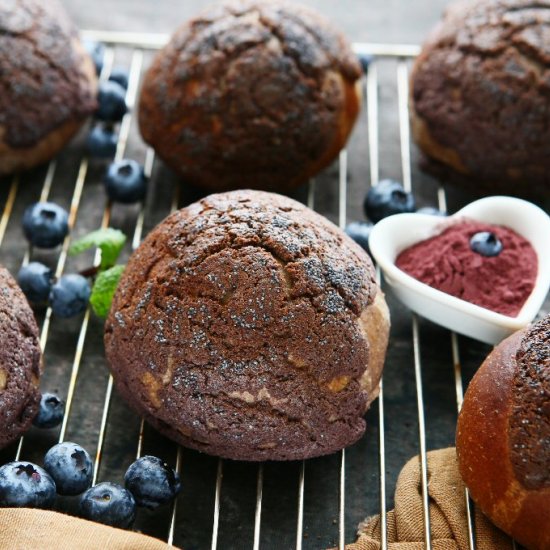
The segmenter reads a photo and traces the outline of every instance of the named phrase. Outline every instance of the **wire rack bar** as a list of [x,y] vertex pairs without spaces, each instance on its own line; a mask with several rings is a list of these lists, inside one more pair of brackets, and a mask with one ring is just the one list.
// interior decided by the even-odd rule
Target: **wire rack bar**
[[[451,335],[451,345],[454,370],[456,396],[458,413],[461,410],[464,396],[461,369],[461,364],[459,352],[458,339],[456,333],[452,332]],[[470,550],[475,550],[476,546],[475,541],[473,525],[473,518],[472,507],[470,501],[468,489],[465,489],[465,499],[468,533],[468,542]]]
[[399,60],[397,67],[397,81],[399,113],[400,147],[402,162],[402,170],[403,186],[406,191],[410,192],[412,188],[410,145],[410,132],[409,123],[408,100],[409,94],[408,71],[407,60]]
[[379,178],[379,150],[378,146],[379,142],[378,123],[378,70],[376,64],[372,62],[367,75],[366,89],[367,95],[367,115],[369,152],[370,172],[370,179],[371,185],[377,185]]
[[[115,156],[115,161],[121,160],[124,156],[132,122],[133,109],[137,96],[143,63],[143,53],[141,49],[134,49],[129,72],[129,82],[126,97],[126,101],[129,109],[122,119],[119,132],[119,139]],[[107,426],[113,387],[113,379],[110,374],[105,395],[94,466],[93,483],[97,481],[100,469]],[[132,244],[140,242],[143,231],[143,215],[138,215],[136,222],[132,240]],[[98,265],[101,259],[100,252],[98,249],[93,265]],[[105,218],[102,227],[108,227],[110,219],[110,215],[106,220]],[[140,207],[140,214],[145,210],[144,202]],[[89,308],[87,313],[89,316]]]
[[211,550],[217,550],[219,528],[220,506],[221,490],[223,478],[223,461],[220,457],[218,460],[215,489],[215,500],[214,505],[213,524],[212,535]]
[[[79,208],[83,190],[88,170],[88,160],[85,156],[81,161],[75,183],[75,186],[69,212],[69,229],[73,228],[77,218]],[[60,441],[62,441],[66,432],[68,419],[74,393],[74,389],[78,374],[78,366],[80,363],[80,358],[78,361],[74,361],[69,384],[66,401],[66,413],[64,416],[60,432]],[[70,230],[62,246],[62,249],[56,267],[55,276],[60,277],[63,271],[67,259],[71,236]],[[51,322],[52,311],[51,307],[47,308],[40,338],[41,347],[43,354],[45,350]],[[103,69],[99,80],[104,80],[108,78],[114,59],[114,49],[108,48],[105,53]],[[88,323],[89,314],[87,312],[84,318],[83,325]],[[79,342],[82,335],[82,330],[79,336]],[[80,348],[77,343],[77,350]]]
[[305,465],[305,461],[301,460],[299,475],[298,494],[298,509],[297,522],[296,545],[296,550],[302,550],[303,532],[303,519],[304,499]]
[[[298,499],[297,520],[296,543],[296,549],[301,550],[303,545],[303,530],[304,500],[305,478],[305,471],[306,463],[303,459],[301,462],[298,483]],[[308,183],[307,206],[313,210],[315,203],[315,179],[311,178]]]
[[[71,232],[76,222],[88,167],[88,160],[86,157],[81,160],[75,183],[69,211],[68,222],[69,232],[63,242],[53,277],[58,278],[62,275],[67,258],[71,239]],[[59,441],[63,441],[67,426],[68,419],[78,372],[73,367],[69,383],[66,401],[66,413],[61,424]],[[44,202],[48,199],[54,179],[57,163],[54,159],[49,163],[39,200]],[[51,324],[52,308],[48,306],[46,310],[40,334],[40,345],[43,355],[45,352]],[[103,69],[99,79],[106,79],[111,69],[114,58],[114,50],[110,48],[105,52]],[[20,460],[24,442],[24,435],[19,440],[14,460]],[[29,261],[32,254],[32,247],[28,246],[21,265],[26,265]],[[83,323],[87,323],[86,314]]]
[[[432,546],[431,539],[430,516],[428,486],[425,415],[424,406],[424,400],[421,371],[420,343],[418,317],[413,313],[412,320],[413,348],[417,401],[420,456],[421,484],[422,494],[425,549],[431,550]],[[408,102],[409,93],[408,86],[408,66],[406,60],[399,60],[397,66],[397,76],[400,145],[404,189],[408,191],[412,190],[410,146],[410,136]]]
[[338,519],[339,531],[338,546],[339,550],[344,550],[345,544],[345,482],[346,460],[346,450],[342,449],[340,453],[340,472],[339,495],[339,521]]
[[260,546],[260,535],[261,523],[262,503],[263,487],[264,471],[264,467],[262,462],[258,466],[256,500],[255,516],[254,527],[253,550],[259,550]]
[[[355,52],[396,59],[400,151],[404,186],[409,191],[412,186],[412,175],[408,103],[409,89],[409,70],[407,60],[419,52],[419,46],[358,43],[353,45]],[[169,37],[163,34],[92,31],[83,31],[84,37],[109,43],[104,60],[104,67],[100,78],[107,79],[113,64],[116,46],[133,47],[127,101],[131,109],[135,104],[143,62],[143,51],[161,48]],[[424,529],[426,534],[425,548],[431,548],[430,522],[427,485],[426,431],[423,393],[419,325],[417,316],[413,314],[412,325],[415,381],[416,381]],[[374,185],[378,182],[380,174],[379,143],[379,79],[377,63],[373,61],[364,82],[366,97],[370,183]],[[66,413],[60,430],[59,441],[63,441],[66,435],[90,321],[90,310],[86,310],[81,324],[69,379],[66,401]],[[378,400],[379,422],[379,481],[382,549],[387,549],[384,394],[382,381]],[[113,379],[109,376],[104,399],[94,469],[94,483],[99,478],[113,388]],[[342,450],[339,459],[338,530],[338,548],[345,548],[346,451]],[[339,157],[338,194],[338,224],[342,229],[346,224],[347,205],[348,151],[343,150]],[[88,160],[85,156],[80,162],[70,206],[69,227],[74,228],[88,172]],[[222,482],[224,461],[218,458],[215,487],[211,549],[216,550],[218,545]],[[301,550],[304,542],[304,495],[306,462],[302,461],[299,468],[296,537],[296,548]],[[0,219],[0,246],[4,239],[17,196],[20,182],[19,176],[14,176],[11,181]],[[257,473],[253,549],[260,549],[264,468],[260,463]],[[462,405],[463,391],[458,339],[455,333],[451,333],[451,344],[458,411]],[[115,159],[123,159],[130,133],[133,114],[131,110],[121,121]],[[57,164],[53,160],[47,168],[40,195],[40,201],[48,200],[55,178]],[[144,203],[137,214],[131,245],[133,250],[138,247],[142,239],[145,217]],[[55,271],[56,278],[63,274],[71,241],[69,235],[62,244]],[[470,550],[475,550],[473,508],[465,492]],[[40,334],[41,348],[45,350],[52,321],[51,307],[47,309]],[[173,544],[177,515],[177,499],[172,506],[167,538],[169,544]],[[144,169],[147,177],[151,177],[155,159],[151,148],[146,151]],[[315,205],[315,180],[310,180],[306,202],[312,209]],[[137,443],[136,456],[141,456],[144,442],[144,424],[142,419]],[[447,210],[445,191],[440,185],[437,194],[438,207],[443,211]],[[108,227],[111,217],[111,205],[107,202],[100,227]],[[182,448],[177,446],[175,469],[180,473],[182,465]],[[177,209],[179,202],[179,189],[176,185],[170,211]],[[28,248],[23,259],[23,266],[32,258],[32,249]],[[20,437],[16,458],[21,456],[24,439]],[[96,252],[94,264],[98,263],[100,258]]]
[[[343,149],[340,153],[339,158],[339,202],[338,207],[339,209],[338,224],[341,229],[345,229],[347,217],[347,164],[348,156],[347,149]],[[343,550],[345,545],[345,472],[346,454],[345,449],[342,449],[341,454],[339,493],[339,519],[338,523],[339,529],[339,542],[338,544],[339,550]]]
[[421,479],[423,510],[423,517],[425,541],[425,546],[426,550],[432,549],[431,540],[430,517],[429,504],[427,466],[426,443],[426,435],[424,405],[424,401],[422,385],[419,330],[418,327],[418,320],[416,314],[413,314],[412,328],[413,336],[414,364],[417,399],[420,455]]
[[[93,29],[81,30],[81,35],[86,39],[98,41],[109,44],[148,49],[159,49],[165,46],[171,35],[163,33],[148,33],[113,31],[109,31]],[[403,44],[393,44],[361,43],[355,42],[353,46],[354,51],[359,54],[366,54],[381,57],[415,57],[420,51],[419,45]]]
[[[167,544],[172,545],[173,544],[175,531],[177,511],[178,500],[175,499],[172,506],[172,510],[170,519],[169,530],[167,540]],[[182,448],[178,444],[177,448],[175,470],[180,474],[182,467]]]
[[19,185],[19,176],[15,175],[12,179],[9,193],[2,214],[0,221],[0,245],[2,244],[10,217],[12,212],[16,197]]
[[[368,130],[368,140],[370,171],[370,186],[377,185],[379,178],[379,163],[378,130],[379,125],[378,116],[378,74],[376,65],[372,64],[369,68],[366,80],[365,89],[367,100]],[[379,475],[380,507],[381,544],[382,550],[387,550],[387,521],[386,498],[386,471],[385,448],[385,427],[383,378],[382,376],[379,386],[378,406],[379,450]],[[376,279],[378,283],[382,284],[380,268],[376,265]]]
[[343,149],[339,155],[339,201],[338,220],[338,224],[341,229],[344,229],[346,225],[347,215],[347,174],[348,156],[347,149]]
[[[414,367],[417,399],[421,481],[424,533],[424,545],[427,550],[431,550],[432,546],[431,535],[428,487],[425,415],[421,369],[420,342],[418,320],[417,316],[413,313],[412,321]],[[410,149],[410,134],[408,105],[409,91],[409,81],[407,60],[401,59],[397,65],[397,80],[400,146],[404,190],[412,191],[412,175]]]

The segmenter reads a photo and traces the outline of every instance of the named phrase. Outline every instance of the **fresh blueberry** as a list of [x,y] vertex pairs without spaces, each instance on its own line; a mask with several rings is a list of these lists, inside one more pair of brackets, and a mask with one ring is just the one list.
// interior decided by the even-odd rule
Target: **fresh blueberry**
[[103,68],[105,51],[105,46],[101,43],[89,40],[84,40],[83,43],[84,47],[92,59],[94,63],[96,72],[99,76]]
[[17,461],[19,462],[11,462],[0,467],[0,507],[20,507],[43,508],[51,508],[54,503],[56,495],[56,486],[54,481],[50,475],[43,469],[33,463]]
[[129,75],[127,70],[123,68],[119,67],[115,67],[111,72],[110,77],[109,75],[109,80],[117,83],[121,86],[126,90],[128,89]]
[[135,519],[136,509],[136,504],[134,498],[130,492],[117,484],[107,482],[103,482],[87,490],[81,497],[79,505],[79,515],[83,518],[115,527],[126,528],[130,527]]
[[425,214],[435,216],[445,217],[447,216],[446,212],[444,212],[434,207],[423,207],[419,209],[418,208],[417,213],[421,214]]
[[470,246],[471,250],[483,256],[488,257],[497,256],[502,251],[503,247],[502,243],[493,232],[480,232],[473,235],[470,240]]
[[21,268],[18,274],[18,283],[29,301],[36,304],[44,303],[48,299],[52,284],[52,270],[40,262],[31,262]]
[[180,478],[177,472],[159,458],[152,456],[143,456],[134,462],[128,469],[125,475],[125,486],[133,495],[138,506],[143,506],[150,509],[154,509],[173,500],[181,490],[181,485]]
[[33,421],[33,425],[42,429],[49,429],[57,426],[63,421],[65,403],[56,395],[52,393],[42,393],[39,410]]
[[389,179],[380,181],[378,184],[370,188],[364,202],[364,209],[367,216],[374,224],[388,216],[401,213],[414,212],[415,208],[415,203],[414,198],[411,193],[406,192],[400,183]]
[[55,203],[49,202],[39,202],[31,205],[25,210],[22,221],[23,230],[26,238],[33,245],[42,248],[52,248],[62,243],[69,231],[67,211]]
[[105,158],[113,157],[115,154],[117,146],[117,136],[112,130],[101,126],[94,126],[88,135],[86,142],[86,147],[89,154],[94,157]]
[[52,447],[46,454],[44,460],[44,468],[51,476],[54,480],[56,485],[58,494],[74,496],[82,493],[91,486],[93,471],[91,458],[88,452],[81,446],[71,442],[62,442]]
[[91,293],[90,285],[87,279],[78,274],[71,274],[63,276],[54,284],[50,293],[50,304],[54,314],[60,317],[67,318],[72,317],[82,312],[86,309]]
[[345,229],[345,233],[350,237],[366,251],[370,253],[368,241],[373,225],[372,223],[361,221],[356,221],[348,224]]
[[372,63],[374,59],[374,56],[370,54],[359,53],[358,58],[364,74],[368,74],[369,67]]
[[96,112],[97,118],[106,122],[120,122],[127,111],[127,106],[125,97],[126,91],[121,85],[116,82],[110,81],[104,81],[99,83],[98,100],[98,108]]
[[147,188],[147,180],[144,174],[144,170],[142,166],[134,160],[130,159],[127,159],[115,162],[110,165],[105,176],[104,181],[109,198],[114,201],[129,204],[137,202],[141,200],[145,197]]

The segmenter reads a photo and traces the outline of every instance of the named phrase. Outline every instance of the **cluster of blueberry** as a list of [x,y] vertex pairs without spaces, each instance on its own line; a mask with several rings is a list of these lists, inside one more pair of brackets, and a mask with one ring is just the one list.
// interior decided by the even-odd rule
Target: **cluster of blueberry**
[[[43,467],[24,461],[14,461],[0,467],[0,507],[25,507],[52,508],[57,495],[74,496],[81,495],[78,505],[78,512],[81,517],[108,525],[125,528],[130,527],[135,518],[137,506],[145,507],[153,510],[172,501],[182,489],[178,473],[159,458],[152,456],[144,456],[135,461],[127,470],[124,478],[125,488],[115,483],[103,482],[91,487],[93,476],[93,464],[89,453],[80,445],[70,442],[63,442],[52,447],[45,455]],[[32,423],[40,429],[49,429],[57,426],[63,421],[65,404],[56,394],[42,393],[39,410]]]
[[[72,274],[64,275],[54,282],[52,270],[44,264],[37,262],[31,262],[21,268],[18,275],[18,282],[30,303],[37,305],[49,303],[55,315],[66,318],[79,314],[86,309],[91,293],[90,282],[80,274]],[[40,202],[31,205],[24,212],[22,223],[24,235],[32,246],[46,249],[55,247],[62,243],[69,231],[68,212],[53,202]]]
[[[387,179],[370,188],[363,203],[364,212],[369,221],[355,221],[348,224],[344,231],[365,250],[370,253],[368,242],[371,230],[375,223],[391,215],[403,213],[415,213],[446,217],[446,213],[434,207],[423,207],[416,210],[415,200],[412,194],[406,191],[400,183]],[[472,236],[469,247],[475,252],[483,256],[489,257],[498,255],[502,251],[503,245],[492,232],[481,232]]]
[[[96,121],[88,136],[86,144],[87,150],[90,156],[98,158],[111,158],[115,156],[117,145],[117,137],[115,131],[116,124],[120,122],[128,110],[126,99],[126,95],[129,79],[127,71],[121,68],[114,68],[111,72],[108,80],[100,80],[98,94],[98,108],[95,114]],[[103,179],[108,196],[112,201],[130,204],[143,200],[147,190],[147,180],[142,166],[134,160],[128,159],[111,162]],[[98,74],[102,72],[105,47],[102,44],[88,41],[85,45],[93,60]]]
[[124,476],[124,487],[116,483],[102,482],[91,487],[93,476],[93,462],[88,452],[81,446],[72,442],[62,442],[52,447],[45,455],[43,467],[24,461],[14,461],[0,467],[0,507],[29,507],[50,509],[55,505],[56,495],[69,496],[81,495],[78,504],[78,515],[89,520],[121,528],[129,528],[134,523],[137,506],[145,507],[153,510],[172,501],[180,493],[181,485],[178,473],[159,458],[152,456],[143,456],[130,465]]
[[[72,317],[86,310],[92,292],[90,281],[80,274],[70,274],[62,276],[56,282],[50,268],[40,262],[31,262],[21,268],[18,277],[19,284],[31,303],[38,306],[49,304],[54,314],[65,318]],[[90,156],[101,158],[113,157],[116,153],[117,139],[114,126],[121,121],[128,109],[126,102],[126,92],[128,85],[128,73],[123,69],[115,68],[107,81],[102,80],[99,85],[98,96],[98,109],[96,113],[96,122],[88,137],[87,148]],[[23,216],[23,230],[27,239],[32,246],[46,249],[55,247],[62,243],[69,231],[69,216],[66,210],[53,202],[39,202],[28,207]],[[129,204],[144,200],[147,188],[147,180],[142,165],[128,158],[110,163],[103,180],[108,197],[111,201]],[[105,47],[98,43],[87,43],[86,46],[93,60],[98,74],[102,72]]]
[[368,239],[373,225],[382,219],[395,214],[414,212],[439,216],[446,216],[446,213],[439,210],[433,207],[426,207],[416,210],[415,200],[412,194],[406,191],[401,184],[392,180],[388,179],[380,181],[377,185],[371,187],[367,193],[363,205],[364,211],[366,216],[369,221],[356,221],[352,222],[346,226],[345,232],[363,248],[369,253]]

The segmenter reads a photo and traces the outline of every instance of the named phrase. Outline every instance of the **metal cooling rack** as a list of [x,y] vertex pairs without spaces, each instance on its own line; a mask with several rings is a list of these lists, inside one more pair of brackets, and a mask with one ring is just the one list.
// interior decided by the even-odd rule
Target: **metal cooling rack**
[[[368,135],[368,178],[373,185],[380,179],[380,98],[383,91],[379,78],[379,63],[391,60],[397,103],[392,108],[397,110],[399,126],[399,155],[404,186],[408,190],[413,189],[408,108],[408,93],[410,61],[420,51],[416,45],[383,45],[361,43],[353,45],[356,52],[375,56],[364,81],[366,120]],[[116,160],[124,157],[133,126],[134,107],[146,56],[166,43],[168,37],[164,35],[84,31],[85,37],[105,43],[107,47],[101,79],[108,78],[117,53],[123,50],[129,60],[129,83],[127,101],[130,109],[120,124]],[[420,458],[423,503],[424,507],[423,522],[427,549],[431,548],[430,523],[427,488],[427,433],[421,356],[419,319],[412,314],[411,332],[413,351],[412,365],[416,390],[417,432],[409,435],[417,441]],[[384,415],[385,392],[381,383],[379,398],[373,406],[378,432],[377,440],[370,440],[369,445],[378,447],[377,487],[371,489],[379,494],[379,510],[369,510],[370,514],[380,512],[382,519],[382,549],[387,549],[386,510],[392,505],[388,494],[386,441],[387,423],[401,421]],[[85,400],[88,396],[76,394],[91,321],[89,309],[80,321],[74,352],[69,342],[65,353],[70,354],[70,370],[65,374],[64,387],[59,393],[66,395],[66,414],[59,433],[59,442],[66,438],[76,400]],[[344,449],[338,457],[338,491],[322,495],[324,506],[337,510],[333,541],[340,549],[354,540],[353,533],[355,526],[346,525],[347,489],[355,481],[346,475],[347,453]],[[308,485],[309,461],[302,461],[298,468],[295,506],[284,511],[295,525],[294,547],[299,550],[324,546],[307,527],[304,513],[305,491]],[[246,467],[256,471],[256,485],[253,517],[242,517],[238,521],[254,523],[249,545],[254,549],[283,547],[278,540],[261,541],[261,533],[270,519],[261,513],[266,475],[265,464],[251,464]],[[99,479],[102,465],[106,455],[105,444],[114,399],[112,378],[108,377],[105,389],[100,383],[94,391],[103,393],[101,412],[96,424],[94,483]],[[218,458],[213,488],[205,482],[205,490],[214,490],[213,505],[203,523],[211,526],[210,546],[212,550],[232,545],[219,543],[220,525],[224,512],[222,505],[227,462]],[[21,176],[14,176],[0,192],[0,253],[5,257],[5,238],[10,228],[20,222],[13,215],[21,193]],[[73,229],[81,212],[83,194],[91,178],[90,171],[91,161],[81,153],[70,202],[69,226]],[[346,225],[349,193],[348,150],[340,152],[336,180],[337,222],[342,228]],[[178,507],[188,495],[182,495],[169,512],[164,538],[170,544],[184,544],[177,533],[193,530],[192,519],[179,513]],[[447,365],[453,372],[457,409],[461,408],[463,393],[459,338],[449,333],[451,359]],[[147,225],[147,208],[143,204],[139,210],[129,212],[133,227],[131,241],[132,250],[139,245]],[[52,194],[60,171],[59,161],[55,160],[47,166],[38,200],[47,200]],[[49,348],[48,343],[52,328],[57,322],[49,308],[41,318],[40,342],[48,365]],[[11,459],[26,458],[34,446],[37,435],[32,431],[17,444]],[[60,276],[67,266],[71,234],[65,239],[57,258],[55,275]],[[146,175],[153,179],[152,185],[161,185],[154,177],[155,158],[152,149],[146,149],[144,161]],[[135,445],[137,457],[142,454],[148,433],[141,420]],[[318,193],[313,180],[309,185],[305,201],[313,209],[316,205]],[[472,509],[466,494],[470,549],[474,549]],[[175,187],[165,214],[180,206],[179,185]],[[113,206],[106,202],[100,226],[107,227],[111,223]],[[439,187],[434,198],[442,211],[447,210],[444,188]],[[183,449],[174,449],[176,468],[184,475]],[[25,253],[21,263],[26,264],[35,253],[29,249]],[[96,252],[93,260],[96,265],[100,261]],[[317,478],[310,483],[320,483]]]

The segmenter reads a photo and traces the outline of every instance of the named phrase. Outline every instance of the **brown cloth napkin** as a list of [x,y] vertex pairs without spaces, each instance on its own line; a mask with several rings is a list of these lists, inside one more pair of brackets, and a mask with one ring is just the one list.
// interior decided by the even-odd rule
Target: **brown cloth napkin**
[[17,508],[0,509],[0,550],[97,550],[101,549],[116,550],[174,550],[175,548],[159,540],[133,532],[110,527],[51,511]]
[[[448,448],[427,453],[428,471],[428,488],[432,543],[432,550],[469,550],[465,494],[465,487],[459,475],[455,448]],[[424,550],[424,529],[420,464],[418,456],[408,462],[399,475],[395,493],[395,509],[387,513],[387,540],[389,550]],[[477,550],[512,550],[512,540],[491,524],[483,514],[475,509],[475,537]],[[365,520],[359,527],[359,537],[356,543],[347,546],[347,550],[381,550],[380,515]]]

